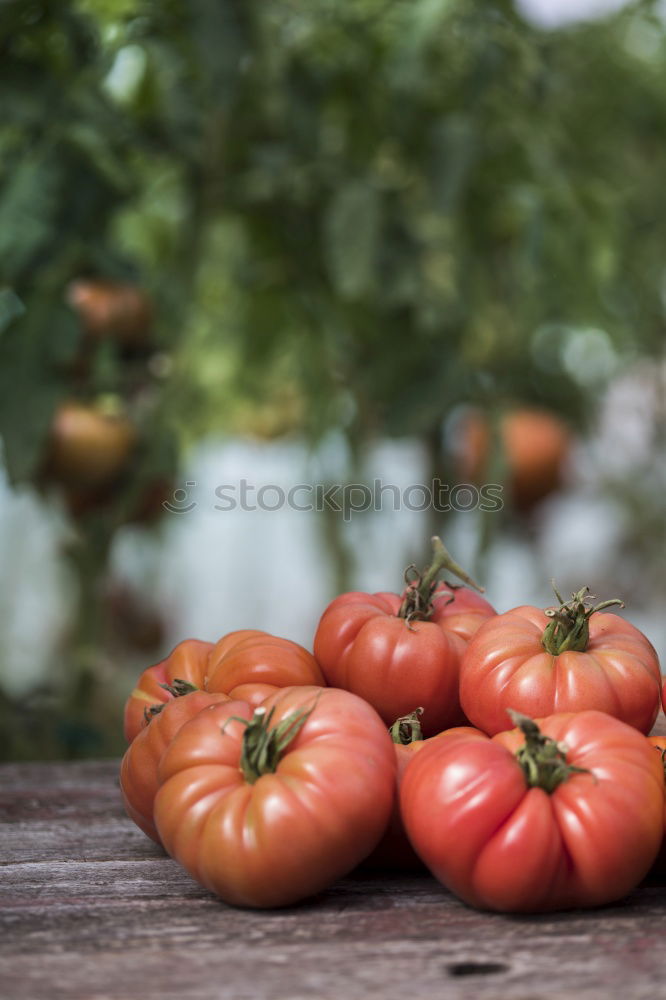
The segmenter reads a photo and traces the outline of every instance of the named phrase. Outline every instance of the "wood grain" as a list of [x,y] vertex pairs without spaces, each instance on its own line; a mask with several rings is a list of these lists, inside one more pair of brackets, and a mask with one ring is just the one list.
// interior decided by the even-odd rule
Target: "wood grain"
[[571,996],[653,1000],[666,992],[666,893],[662,884],[644,884],[622,903],[596,911],[533,917],[513,917],[479,913],[460,903],[429,877],[353,874],[307,904],[281,911],[255,912],[230,908],[195,883],[124,816],[117,785],[118,761],[8,765],[0,768],[1,903],[0,996],[5,1000],[196,1000],[363,1000],[368,997],[452,998],[456,1000],[570,1000]]

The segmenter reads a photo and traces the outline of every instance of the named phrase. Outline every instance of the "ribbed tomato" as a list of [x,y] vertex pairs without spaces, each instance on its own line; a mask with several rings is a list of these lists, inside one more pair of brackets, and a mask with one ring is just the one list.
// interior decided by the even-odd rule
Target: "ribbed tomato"
[[511,912],[535,912],[601,905],[624,897],[644,877],[656,855],[663,835],[664,785],[662,762],[646,739],[632,727],[599,711],[553,715],[536,723],[520,716],[521,732],[500,733],[492,739],[481,735],[462,735],[457,739],[435,740],[413,757],[403,776],[400,799],[404,823],[412,845],[434,875],[464,901],[478,908]]
[[504,731],[509,723],[508,709],[513,709],[533,717],[562,712],[597,709],[618,718],[648,734],[658,714],[661,677],[657,654],[649,641],[638,629],[616,614],[602,613],[604,607],[621,602],[612,600],[590,607],[585,587],[565,603],[558,595],[561,607],[544,610],[525,605],[496,616],[484,624],[466,647],[460,667],[460,695],[463,711],[473,724],[489,734]]
[[329,684],[355,693],[373,705],[388,726],[398,717],[406,715],[417,705],[423,706],[423,730],[427,737],[463,721],[458,694],[459,664],[467,642],[485,620],[496,613],[483,598],[464,588],[436,582],[438,573],[446,568],[475,587],[473,582],[453,561],[439,539],[433,539],[435,557],[432,565],[409,584],[403,594],[350,592],[337,597],[326,609],[319,623],[314,641],[315,655]]
[[216,704],[230,701],[228,695],[197,690],[161,704],[160,709],[151,716],[149,723],[141,730],[130,744],[121,762],[120,775],[120,787],[127,815],[150,837],[160,844],[160,839],[153,821],[153,806],[158,787],[158,766],[166,749],[182,726],[204,708]]
[[124,728],[126,739],[130,742],[145,724],[146,712],[174,697],[174,691],[198,689],[227,694],[231,697],[249,701],[255,705],[279,688],[292,685],[305,684],[323,685],[325,681],[313,656],[297,643],[256,630],[238,630],[223,637],[215,644],[192,639],[180,642],[166,659],[144,671],[126,703]]
[[[663,875],[666,871],[666,795],[665,793],[664,816],[664,830],[661,847],[653,866],[653,872]],[[651,736],[647,738],[651,745],[660,756],[666,788],[666,736]]]
[[345,691],[310,686],[281,689],[254,711],[244,702],[231,702],[204,709],[180,730],[162,758],[159,771],[161,785],[155,801],[155,822],[165,848],[195,878],[230,904],[270,908],[292,903],[319,892],[357,865],[375,846],[385,828],[392,804],[396,765],[392,742],[376,712],[366,703]]
[[412,713],[397,720],[389,731],[394,744],[397,766],[394,804],[386,831],[380,842],[364,864],[371,868],[404,871],[415,871],[423,868],[423,864],[411,845],[405,831],[400,810],[399,796],[400,786],[405,770],[413,756],[433,741],[454,738],[466,733],[475,733],[479,731],[469,727],[457,727],[446,730],[428,739],[424,739],[419,720],[422,711],[418,709]]

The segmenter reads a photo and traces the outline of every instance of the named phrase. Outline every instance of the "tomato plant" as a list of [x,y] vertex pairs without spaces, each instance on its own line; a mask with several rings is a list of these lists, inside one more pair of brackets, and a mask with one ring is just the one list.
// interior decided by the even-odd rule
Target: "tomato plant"
[[481,597],[462,587],[437,582],[438,573],[446,569],[481,590],[453,560],[439,539],[434,538],[434,563],[421,574],[414,575],[412,566],[406,575],[409,584],[403,594],[350,592],[339,596],[326,609],[319,623],[314,640],[315,655],[329,684],[355,693],[373,705],[388,726],[398,717],[408,714],[417,705],[423,706],[423,731],[428,737],[463,720],[458,695],[459,663],[467,642],[485,619],[495,615],[494,609]]
[[155,822],[165,848],[196,879],[230,903],[243,906],[268,907],[287,905],[321,891],[360,862],[375,846],[385,828],[391,808],[395,775],[395,756],[391,740],[376,712],[365,702],[345,691],[307,686],[280,689],[255,711],[244,702],[231,702],[206,708],[180,730],[163,756],[159,770],[161,784],[155,802]]
[[585,587],[566,602],[557,594],[561,606],[544,611],[533,606],[522,606],[492,618],[481,627],[465,650],[460,669],[460,694],[462,707],[471,723],[490,734],[505,730],[509,721],[507,710],[511,708],[534,717],[593,708],[617,717],[647,734],[654,723],[659,709],[660,669],[656,652],[646,637],[627,621],[612,613],[602,613],[604,608],[622,602],[614,600],[592,605]]
[[127,749],[121,763],[120,774],[120,787],[127,814],[148,836],[159,843],[160,839],[153,821],[153,806],[158,787],[158,766],[164,752],[182,726],[205,707],[230,700],[226,694],[194,691],[159,705],[160,710],[153,713],[148,724],[137,735]]
[[511,912],[534,912],[600,905],[621,898],[639,883],[655,858],[663,834],[664,782],[661,761],[646,739],[632,727],[597,710],[551,716],[536,723],[515,713],[520,731],[499,734],[492,739],[481,734],[462,734],[457,738],[434,741],[413,757],[403,776],[400,799],[404,824],[414,848],[434,875],[464,901],[479,908]]
[[227,694],[232,697],[258,704],[278,688],[294,685],[324,685],[324,679],[313,655],[296,643],[258,630],[238,630],[225,635],[215,644],[192,639],[180,642],[165,659],[144,671],[126,703],[124,727],[126,739],[131,742],[146,722],[146,713],[177,695],[196,689]]

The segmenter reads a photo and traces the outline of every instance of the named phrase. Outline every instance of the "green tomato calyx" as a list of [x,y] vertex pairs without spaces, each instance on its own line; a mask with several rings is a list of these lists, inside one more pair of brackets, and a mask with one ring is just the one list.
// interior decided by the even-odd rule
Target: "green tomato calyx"
[[[439,574],[444,571],[452,573],[469,586],[483,594],[484,588],[476,583],[455,561],[443,544],[439,537],[433,535],[431,542],[433,549],[433,562],[420,573],[414,563],[405,570],[404,579],[407,586],[402,604],[398,613],[398,617],[406,619],[408,623],[414,620],[428,620],[433,612],[433,601],[439,580]],[[449,584],[448,585],[453,591],[461,585]]]
[[587,648],[589,637],[589,620],[593,614],[611,606],[625,607],[621,599],[612,599],[593,605],[594,597],[589,594],[589,587],[585,587],[572,594],[571,601],[565,602],[559,593],[553,580],[552,587],[561,606],[547,608],[544,613],[551,620],[543,632],[542,643],[547,652],[555,656],[568,651],[584,652]]
[[573,774],[580,773],[591,773],[587,770],[568,764],[566,760],[567,746],[543,734],[534,720],[510,708],[508,711],[515,726],[520,729],[525,737],[525,743],[516,751],[516,757],[524,773],[529,787],[538,787],[550,794]]
[[250,720],[235,716],[231,718],[245,725],[239,766],[245,779],[249,784],[253,784],[264,774],[276,772],[280,760],[284,752],[300,731],[317,704],[318,694],[314,703],[308,708],[293,713],[271,728],[275,706],[268,712],[262,705],[256,708]]

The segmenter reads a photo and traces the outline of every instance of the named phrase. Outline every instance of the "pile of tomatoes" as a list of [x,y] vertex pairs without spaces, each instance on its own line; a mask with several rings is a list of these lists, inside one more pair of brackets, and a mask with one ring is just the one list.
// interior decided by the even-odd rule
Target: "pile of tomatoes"
[[[432,565],[421,573],[410,566],[402,593],[347,593],[335,598],[322,615],[314,640],[314,655],[292,641],[253,630],[234,631],[215,644],[191,639],[181,642],[167,658],[143,672],[125,708],[125,733],[129,746],[121,764],[121,788],[128,815],[199,881],[232,905],[281,907],[319,892],[362,863],[391,871],[425,866],[448,889],[473,907],[508,912],[534,912],[601,905],[623,897],[643,879],[662,849],[666,814],[662,741],[649,735],[665,695],[656,652],[642,632],[608,609],[620,601],[594,602],[585,588],[545,611],[526,605],[498,615],[436,538]],[[440,582],[442,572],[453,573],[470,586]]]

